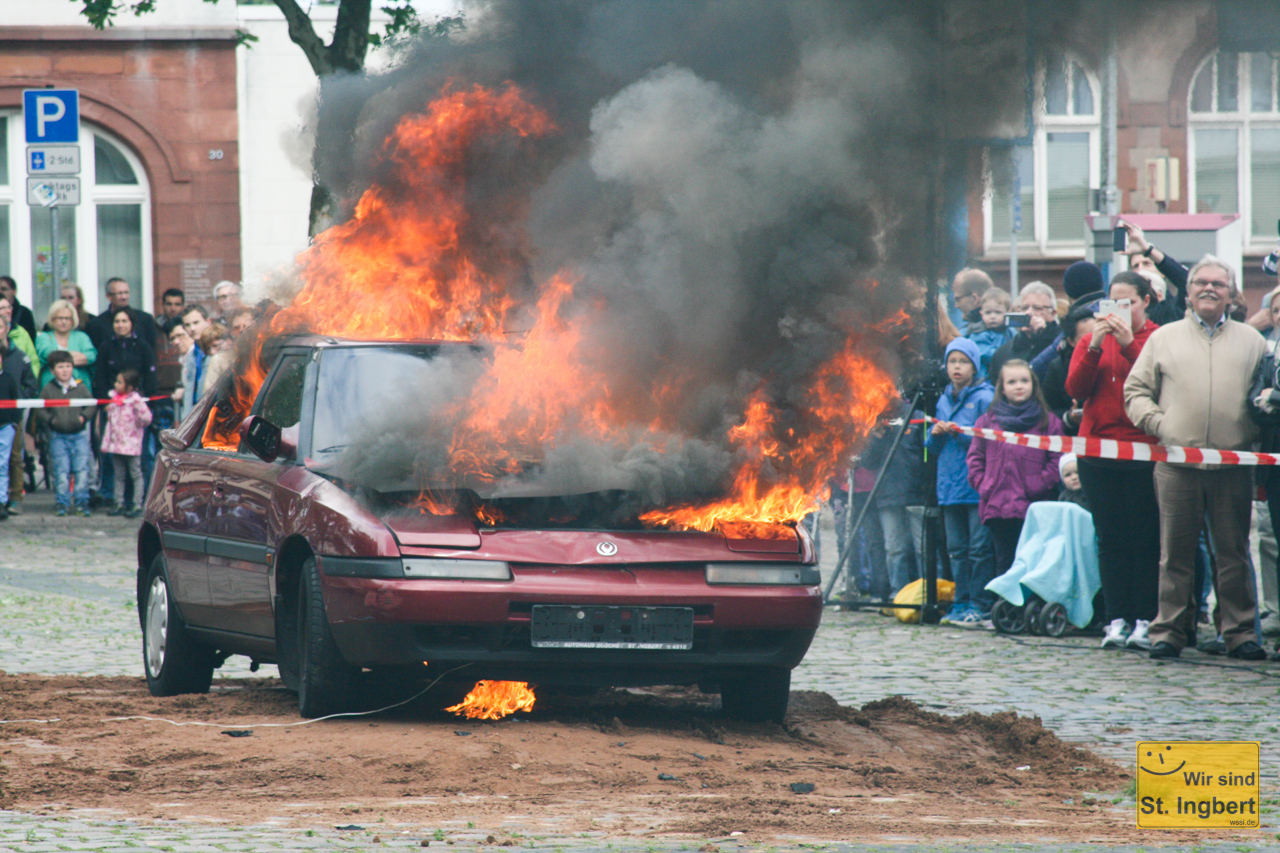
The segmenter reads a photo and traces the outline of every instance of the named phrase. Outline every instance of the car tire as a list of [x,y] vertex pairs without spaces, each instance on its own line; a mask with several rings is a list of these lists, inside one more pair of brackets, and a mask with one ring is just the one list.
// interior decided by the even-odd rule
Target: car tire
[[342,659],[328,621],[316,558],[310,556],[302,566],[298,601],[298,668],[297,672],[299,709],[302,716],[312,718],[346,712],[351,709],[359,670]]
[[169,696],[208,692],[217,662],[216,650],[198,642],[189,633],[171,595],[164,556],[161,552],[153,559],[144,588],[144,600],[141,604],[144,670],[149,691],[154,696]]
[[746,677],[721,680],[721,709],[726,717],[745,722],[766,722],[783,723],[789,701],[791,670],[782,668],[762,667],[751,671]]

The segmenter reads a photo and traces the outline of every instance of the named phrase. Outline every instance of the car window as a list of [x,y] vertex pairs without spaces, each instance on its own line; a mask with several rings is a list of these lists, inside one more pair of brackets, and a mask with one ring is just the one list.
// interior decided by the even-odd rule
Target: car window
[[286,356],[270,386],[266,391],[259,413],[262,418],[283,429],[296,426],[300,420],[304,382],[307,359],[306,355]]
[[214,405],[206,421],[199,443],[200,449],[222,452],[236,452],[240,440],[238,432],[239,419],[235,413],[236,409],[230,400],[233,383],[218,383]]

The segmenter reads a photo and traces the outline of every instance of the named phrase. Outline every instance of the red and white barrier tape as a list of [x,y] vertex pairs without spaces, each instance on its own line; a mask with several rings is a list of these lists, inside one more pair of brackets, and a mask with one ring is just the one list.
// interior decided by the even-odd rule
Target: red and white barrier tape
[[[1280,465],[1280,454],[1157,445],[1091,437],[1026,434],[981,428],[957,426],[960,434],[1053,452],[1068,453],[1095,458],[1194,464],[1211,464],[1245,466],[1267,466]],[[946,423],[934,418],[928,417],[914,422]]]
[[[74,398],[57,400],[35,399],[0,400],[0,409],[27,409],[48,408],[81,407],[113,404],[113,399]],[[160,395],[142,399],[150,402],[171,399],[171,395]]]

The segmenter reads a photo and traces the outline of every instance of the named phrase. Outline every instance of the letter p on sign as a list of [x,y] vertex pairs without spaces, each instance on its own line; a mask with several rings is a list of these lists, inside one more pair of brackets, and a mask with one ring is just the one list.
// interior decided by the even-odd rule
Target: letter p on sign
[[78,90],[37,89],[24,91],[24,112],[26,139],[27,144],[52,143],[78,143],[79,133]]

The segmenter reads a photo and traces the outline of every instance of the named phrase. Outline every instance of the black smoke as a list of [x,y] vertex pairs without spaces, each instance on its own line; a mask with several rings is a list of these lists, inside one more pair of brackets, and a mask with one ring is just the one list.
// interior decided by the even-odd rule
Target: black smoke
[[[981,136],[1022,107],[1025,54],[1018,52],[1020,1],[955,2],[686,0],[498,0],[468,7],[464,32],[410,43],[386,72],[327,80],[322,91],[317,177],[349,212],[363,190],[387,176],[381,150],[394,125],[447,88],[516,86],[553,117],[559,131],[522,160],[498,143],[474,151],[466,175],[468,203],[478,227],[465,236],[481,251],[491,238],[521,249],[526,267],[526,304],[552,275],[564,271],[578,283],[567,316],[591,319],[580,352],[615,398],[634,402],[634,424],[621,440],[602,443],[570,430],[539,451],[538,465],[498,485],[496,493],[630,490],[646,507],[717,498],[743,460],[724,433],[741,419],[747,397],[762,390],[780,414],[777,434],[789,447],[813,439],[804,403],[815,372],[854,336],[885,370],[897,371],[896,339],[873,331],[907,302],[908,279],[924,280],[934,263],[939,178],[949,139]],[[349,474],[366,482],[401,480],[409,474],[433,483],[447,474],[451,424],[426,403],[380,414],[342,460]],[[1001,13],[1016,16],[998,30],[1003,48],[966,52],[964,39],[981,43],[983,21]],[[657,404],[652,390],[659,377],[679,379],[680,393]],[[943,109],[959,79],[968,112]],[[433,391],[423,387],[406,399],[429,400]],[[838,440],[851,445],[860,432],[854,426]],[[663,429],[645,426],[660,408]],[[796,473],[765,470],[766,479]]]

